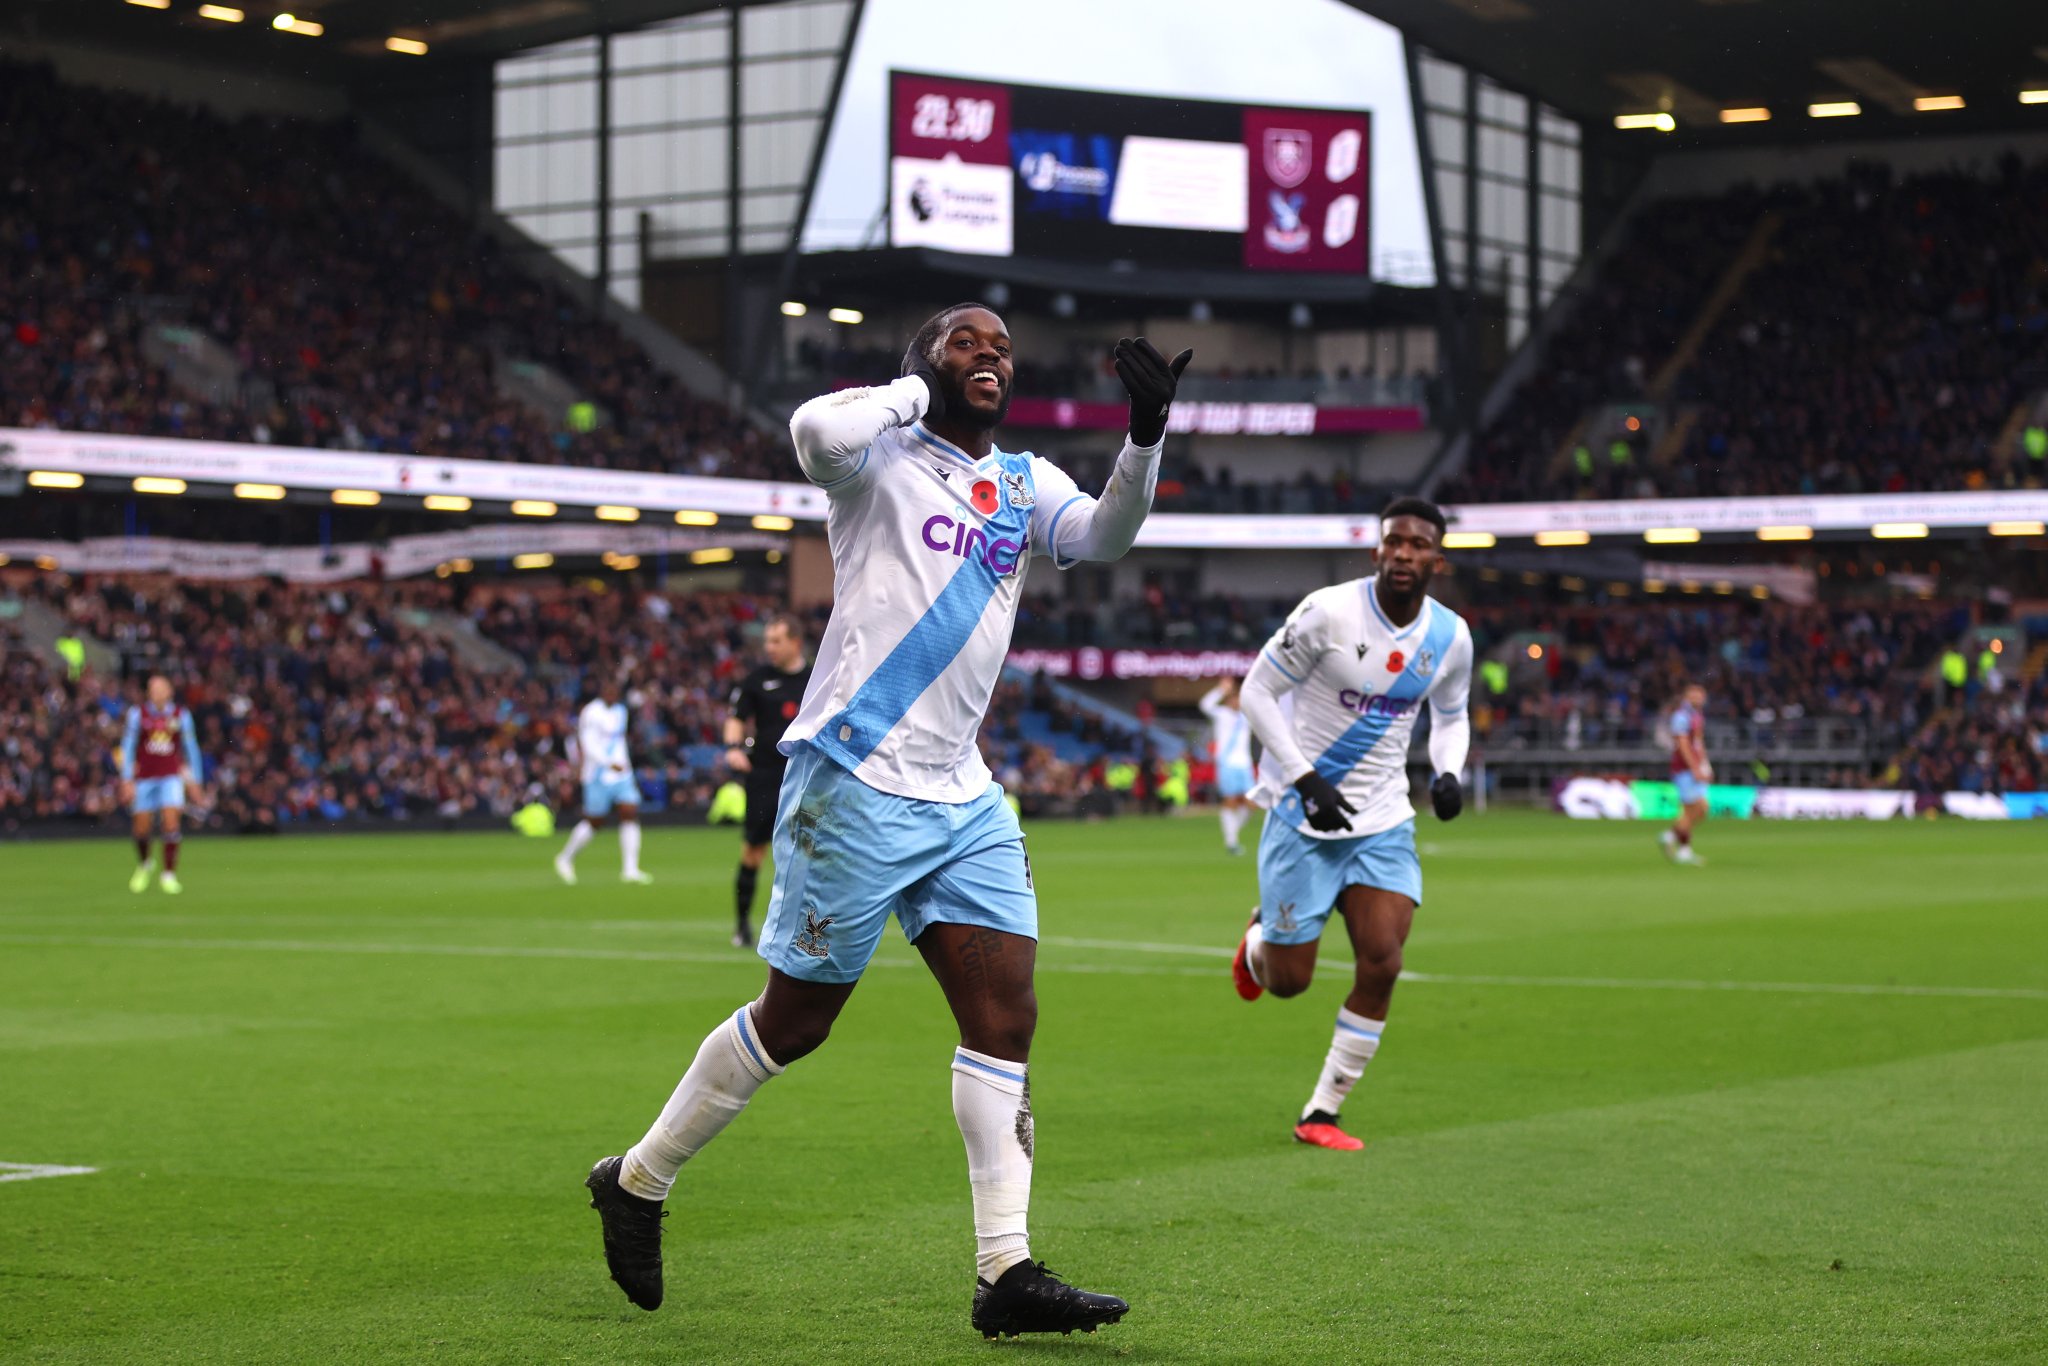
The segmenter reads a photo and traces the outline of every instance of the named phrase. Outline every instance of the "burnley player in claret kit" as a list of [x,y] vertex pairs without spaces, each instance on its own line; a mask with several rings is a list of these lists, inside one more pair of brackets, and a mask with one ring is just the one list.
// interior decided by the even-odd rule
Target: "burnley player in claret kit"
[[1704,866],[1705,861],[1692,846],[1693,830],[1707,818],[1712,767],[1705,750],[1704,722],[1707,699],[1706,688],[1696,683],[1688,685],[1660,728],[1666,734],[1671,756],[1671,773],[1680,808],[1673,826],[1662,834],[1659,842],[1668,860],[1688,866]]
[[1036,892],[1020,826],[977,749],[977,735],[1009,648],[1029,558],[1046,555],[1058,566],[1119,559],[1134,543],[1155,491],[1169,404],[1191,351],[1168,362],[1144,339],[1117,343],[1114,364],[1130,396],[1130,429],[1099,499],[1047,460],[994,445],[1013,387],[1012,341],[1001,318],[983,306],[963,303],[934,316],[912,339],[896,382],[817,397],[797,409],[790,424],[802,473],[827,494],[835,605],[801,706],[778,746],[787,758],[773,832],[775,875],[757,952],[768,962],[766,989],[710,1032],[657,1120],[630,1152],[598,1161],[588,1177],[610,1272],[634,1304],[653,1310],[663,1299],[662,1206],[681,1170],[739,1114],[757,1090],[823,1043],[894,917],[938,981],[959,1029],[948,1059],[954,1112],[966,1149],[975,1246],[971,1324],[985,1335],[1087,1331],[1123,1317],[1125,1301],[1070,1286],[1032,1256],[1025,1226],[1036,1146],[1027,1065],[1035,1024]]
[[1325,922],[1333,909],[1342,914],[1355,952],[1354,983],[1337,1017],[1321,1075],[1294,1128],[1297,1141],[1330,1149],[1357,1150],[1365,1145],[1340,1126],[1339,1109],[1379,1047],[1412,918],[1423,898],[1407,772],[1410,740],[1418,709],[1430,705],[1431,800],[1439,820],[1455,819],[1462,807],[1461,773],[1469,747],[1467,703],[1473,646],[1465,621],[1426,593],[1441,558],[1444,518],[1433,503],[1402,497],[1383,510],[1375,576],[1319,590],[1304,600],[1264,648],[1243,682],[1240,706],[1265,749],[1252,799],[1267,809],[1258,855],[1260,900],[1232,964],[1234,984],[1242,998],[1300,995],[1310,983]]
[[128,708],[118,759],[124,800],[131,804],[132,826],[138,860],[129,882],[130,892],[145,892],[158,865],[151,853],[152,821],[160,825],[162,858],[159,886],[164,893],[177,895],[183,891],[177,868],[182,842],[182,817],[187,795],[186,775],[197,789],[203,778],[202,761],[191,713],[173,700],[173,688],[167,677],[154,674],[147,682],[145,703]]
[[759,869],[769,848],[786,761],[779,748],[784,731],[797,716],[812,670],[805,655],[802,628],[793,615],[774,616],[764,631],[763,646],[768,662],[752,671],[733,691],[724,733],[727,766],[745,777],[746,808],[743,826],[743,850],[735,882],[736,922],[732,943],[741,949],[753,945],[751,922]]

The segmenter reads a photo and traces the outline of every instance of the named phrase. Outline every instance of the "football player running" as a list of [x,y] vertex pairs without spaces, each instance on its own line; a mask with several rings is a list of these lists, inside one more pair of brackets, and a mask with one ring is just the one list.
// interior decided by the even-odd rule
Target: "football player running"
[[1438,819],[1453,820],[1462,808],[1461,772],[1469,749],[1468,695],[1473,643],[1465,620],[1426,593],[1442,561],[1443,514],[1427,500],[1401,497],[1383,510],[1375,575],[1316,591],[1303,601],[1264,648],[1243,682],[1240,705],[1264,749],[1253,801],[1267,809],[1258,854],[1260,900],[1232,963],[1233,981],[1241,998],[1298,996],[1311,982],[1321,934],[1332,909],[1341,913],[1356,953],[1353,987],[1339,1011],[1321,1075],[1293,1130],[1297,1141],[1330,1149],[1357,1150],[1365,1145],[1340,1126],[1340,1107],[1378,1048],[1422,885],[1409,794],[1408,757],[1415,718],[1425,700],[1430,708],[1431,799]]
[[822,396],[800,406],[790,423],[802,472],[826,493],[837,606],[819,643],[803,705],[779,744],[788,759],[773,832],[775,874],[757,951],[769,963],[765,991],[713,1029],[648,1133],[623,1156],[602,1159],[588,1176],[612,1276],[635,1304],[651,1310],[662,1302],[661,1207],[681,1168],[732,1121],[761,1086],[822,1045],[894,916],[937,979],[960,1029],[949,1060],[954,1111],[966,1148],[977,1252],[971,1323],[985,1335],[1091,1330],[1126,1313],[1124,1300],[1071,1287],[1031,1257],[1025,1227],[1035,1145],[1026,1063],[1035,1026],[1036,899],[1020,826],[977,751],[976,736],[1007,653],[1029,557],[1047,555],[1059,566],[1119,559],[1132,545],[1153,499],[1169,404],[1191,351],[1168,362],[1144,339],[1117,343],[1114,362],[1130,396],[1130,430],[1100,499],[1086,495],[1051,462],[994,445],[1014,383],[1011,339],[1001,318],[982,305],[959,304],[933,317],[913,337],[894,383]]

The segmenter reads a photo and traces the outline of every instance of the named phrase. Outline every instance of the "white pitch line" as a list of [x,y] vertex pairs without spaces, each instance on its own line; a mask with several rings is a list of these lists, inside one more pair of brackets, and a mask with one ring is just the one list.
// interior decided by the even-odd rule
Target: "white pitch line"
[[[510,946],[298,940],[186,939],[105,936],[58,936],[0,934],[0,942],[19,945],[292,952],[380,956],[421,956],[642,962],[748,966],[755,962],[753,955],[549,946]],[[1555,977],[1411,972],[1403,972],[1402,981],[1435,985],[1877,996],[2048,1001],[2048,989],[1904,984],[1822,983],[1691,979],[1644,979],[1605,977]],[[1106,963],[1040,962],[1040,970],[1057,973],[1207,977],[1216,976],[1217,968]],[[1215,954],[1214,949],[1189,946],[1124,944],[1120,941],[1071,941],[1099,946]],[[872,964],[886,968],[916,967],[919,960],[878,956]]]
[[2048,989],[1892,984],[1821,983],[1723,980],[1610,978],[1600,977],[1546,977],[1503,975],[1438,974],[1403,971],[1400,981],[1458,985],[1653,990],[1703,992],[1753,992],[1758,993],[1933,997],[1977,999],[2048,1000]]
[[0,1183],[28,1181],[38,1179],[96,1173],[98,1169],[86,1166],[0,1162]]

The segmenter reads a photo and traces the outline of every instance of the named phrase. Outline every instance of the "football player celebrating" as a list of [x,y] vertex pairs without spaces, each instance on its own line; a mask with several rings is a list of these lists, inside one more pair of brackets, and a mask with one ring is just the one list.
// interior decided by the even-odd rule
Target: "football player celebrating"
[[786,727],[796,718],[812,669],[805,655],[802,629],[795,617],[785,614],[771,618],[763,634],[763,648],[768,660],[733,689],[730,714],[723,725],[727,765],[744,776],[746,805],[743,823],[743,848],[735,882],[736,922],[732,943],[741,949],[753,945],[751,920],[759,870],[770,843],[786,760],[778,747]]
[[1353,987],[1339,1011],[1322,1073],[1293,1131],[1298,1142],[1355,1151],[1365,1145],[1340,1127],[1339,1109],[1379,1047],[1413,914],[1423,899],[1407,765],[1413,724],[1424,700],[1430,707],[1431,798],[1439,819],[1454,819],[1463,807],[1459,776],[1469,748],[1468,694],[1473,645],[1466,622],[1426,592],[1439,567],[1445,519],[1433,503],[1402,497],[1383,510],[1375,575],[1316,591],[1304,600],[1263,650],[1242,684],[1240,706],[1265,749],[1252,799],[1267,810],[1258,853],[1260,900],[1232,963],[1233,982],[1243,999],[1298,996],[1311,982],[1321,933],[1333,908],[1342,914],[1356,955]]
[[177,870],[182,841],[182,816],[186,801],[186,774],[197,790],[203,778],[203,767],[192,716],[187,709],[174,701],[170,679],[160,674],[147,679],[145,703],[127,710],[119,755],[123,800],[131,805],[133,834],[138,861],[128,884],[131,893],[145,892],[157,865],[151,854],[152,821],[161,827],[162,864],[159,885],[166,894],[179,894],[183,891]]
[[601,1160],[588,1177],[612,1276],[635,1304],[653,1310],[662,1299],[661,1208],[681,1167],[728,1125],[760,1087],[823,1043],[894,916],[937,979],[960,1029],[950,1060],[954,1113],[966,1147],[977,1251],[971,1324],[985,1335],[1091,1330],[1126,1313],[1124,1300],[1071,1287],[1031,1257],[1025,1228],[1035,1147],[1027,1064],[1035,1023],[1036,900],[1021,829],[977,750],[976,735],[1005,660],[1030,556],[1050,556],[1058,566],[1119,559],[1132,545],[1153,499],[1169,404],[1191,351],[1168,362],[1144,339],[1119,341],[1114,362],[1130,397],[1130,428],[1100,499],[1086,495],[1051,462],[994,445],[1013,391],[1012,341],[1001,318],[982,305],[959,304],[933,317],[913,337],[896,382],[817,397],[796,410],[791,425],[800,468],[827,496],[836,608],[819,645],[809,688],[779,747],[788,757],[773,833],[775,875],[758,951],[768,964],[766,989],[707,1036],[662,1113],[629,1153]]

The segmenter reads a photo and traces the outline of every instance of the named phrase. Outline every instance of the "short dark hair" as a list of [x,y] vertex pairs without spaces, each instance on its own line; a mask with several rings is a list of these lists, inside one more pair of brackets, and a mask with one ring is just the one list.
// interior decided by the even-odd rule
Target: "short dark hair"
[[920,360],[936,365],[939,345],[952,328],[952,319],[961,312],[971,310],[995,311],[987,305],[973,300],[954,304],[927,320],[914,335],[905,352],[898,374],[907,376],[916,369]]
[[763,627],[764,632],[771,627],[780,626],[794,639],[801,641],[807,637],[802,623],[795,614],[787,612],[777,612],[769,617]]
[[1402,496],[1391,501],[1381,511],[1379,520],[1384,521],[1403,516],[1417,517],[1433,525],[1441,539],[1447,528],[1447,520],[1439,507],[1427,499],[1417,496]]

